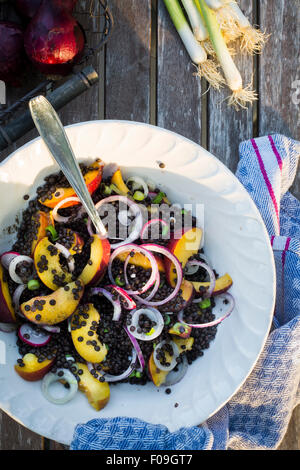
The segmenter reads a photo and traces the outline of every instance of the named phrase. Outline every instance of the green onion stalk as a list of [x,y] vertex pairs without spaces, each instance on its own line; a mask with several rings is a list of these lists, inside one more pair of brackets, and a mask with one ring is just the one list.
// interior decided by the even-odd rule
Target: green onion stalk
[[226,82],[232,93],[228,100],[228,104],[234,106],[237,110],[239,107],[246,108],[248,103],[251,103],[258,98],[256,94],[252,88],[251,84],[244,88],[242,78],[232,58],[221,30],[215,11],[209,8],[205,0],[194,0],[199,10],[202,14],[209,33],[210,39],[214,48],[217,58],[223,70]]
[[[219,89],[224,82],[224,79],[219,71],[216,62],[212,59],[208,59],[207,54],[204,48],[196,38],[186,18],[178,0],[164,0],[167,9],[174,25],[192,61],[195,65],[197,69],[196,75],[199,77],[203,77],[215,88]],[[195,10],[192,5],[192,3],[187,1],[185,4],[190,21],[195,21],[194,26],[198,20],[198,24],[203,23],[202,19],[197,13],[198,19],[196,19]]]

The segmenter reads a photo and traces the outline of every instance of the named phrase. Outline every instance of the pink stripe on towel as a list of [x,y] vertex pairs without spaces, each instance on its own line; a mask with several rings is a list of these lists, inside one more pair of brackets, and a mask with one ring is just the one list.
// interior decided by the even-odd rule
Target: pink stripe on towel
[[278,225],[279,227],[279,212],[277,203],[275,195],[271,184],[267,174],[265,168],[263,161],[256,143],[255,139],[251,139],[251,142],[254,149],[256,153],[261,171],[262,173],[267,187],[274,206],[275,211],[277,219]]
[[280,170],[282,171],[282,165],[283,165],[281,157],[276,147],[273,139],[272,136],[269,135],[268,138],[270,142],[272,149],[276,157]]

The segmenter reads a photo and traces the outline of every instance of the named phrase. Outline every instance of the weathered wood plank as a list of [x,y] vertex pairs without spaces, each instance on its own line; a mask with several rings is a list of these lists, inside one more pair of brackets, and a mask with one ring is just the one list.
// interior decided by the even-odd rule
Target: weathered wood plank
[[[249,106],[247,110],[242,109],[237,111],[233,108],[228,106],[227,97],[230,96],[230,91],[227,86],[220,91],[211,88],[209,92],[208,103],[208,147],[211,152],[233,171],[235,171],[238,162],[239,156],[238,148],[241,141],[251,138],[253,133],[253,107]],[[245,86],[252,81],[254,68],[253,57],[246,55],[242,55],[239,51],[233,59],[241,73]],[[253,1],[241,0],[240,6],[248,18],[253,22]]]
[[[260,102],[259,111],[259,132],[261,136],[270,133],[280,133],[298,140],[300,139],[299,82],[298,83],[298,95],[296,92],[297,82],[300,78],[300,48],[299,44],[300,32],[300,12],[298,0],[260,0],[260,21],[262,29],[271,34],[264,52],[260,58],[259,71]],[[300,175],[299,172],[293,188],[294,195],[300,198]],[[270,6],[273,12],[270,16]]]
[[38,435],[30,431],[24,427],[20,425],[3,412],[0,411],[0,450],[43,450],[42,438]]
[[120,2],[117,0],[111,0],[110,5],[115,21],[115,27],[111,38],[106,47],[106,87],[105,91],[106,95],[105,119],[120,119],[137,121],[149,123],[150,117],[150,54],[151,32],[151,0],[145,0],[141,1],[129,0],[125,2]]
[[178,133],[198,143],[201,143],[201,80],[193,75],[196,71],[195,67],[192,63],[162,1],[158,1],[158,32],[157,55],[157,125]]

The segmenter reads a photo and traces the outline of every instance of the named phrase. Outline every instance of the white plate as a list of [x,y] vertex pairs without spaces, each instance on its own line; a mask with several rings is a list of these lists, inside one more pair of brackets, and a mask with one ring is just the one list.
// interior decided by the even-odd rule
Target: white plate
[[[230,291],[236,298],[236,308],[230,317],[220,325],[215,339],[208,350],[190,366],[183,381],[172,387],[172,393],[167,395],[164,388],[158,389],[152,384],[140,387],[127,384],[112,386],[110,403],[100,412],[94,411],[83,394],[79,392],[74,400],[63,406],[56,406],[46,401],[40,392],[40,384],[23,381],[15,372],[13,366],[18,355],[14,334],[0,333],[0,338],[6,345],[6,365],[0,365],[0,407],[17,421],[33,431],[46,437],[65,444],[70,444],[75,425],[97,417],[109,417],[124,416],[137,417],[149,422],[165,424],[171,432],[183,426],[198,425],[222,407],[239,388],[252,370],[266,340],[271,323],[275,299],[275,273],[273,257],[267,233],[259,212],[246,191],[232,173],[216,158],[196,144],[174,133],[148,125],[123,121],[93,121],[68,127],[67,132],[78,159],[83,161],[100,157],[106,162],[117,162],[123,167],[126,176],[134,174],[148,177],[166,190],[170,200],[184,204],[205,203],[205,250],[219,275],[229,272],[235,282]],[[12,236],[6,228],[16,222],[16,214],[20,214],[24,206],[24,194],[33,196],[38,185],[42,183],[44,177],[58,168],[39,138],[17,150],[0,165],[0,198],[1,202],[0,221],[1,225],[0,246],[1,251],[11,246]],[[166,165],[163,169],[158,166],[161,161]]]

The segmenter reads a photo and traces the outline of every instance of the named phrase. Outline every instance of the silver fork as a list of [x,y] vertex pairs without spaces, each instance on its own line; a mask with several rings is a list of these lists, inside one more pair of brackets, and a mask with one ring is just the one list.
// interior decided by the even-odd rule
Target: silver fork
[[50,103],[45,97],[41,95],[30,100],[29,107],[35,125],[39,133],[50,152],[59,165],[62,171],[86,210],[97,232],[101,237],[105,238],[107,234],[106,230],[95,207],[86,185],[79,166],[63,126],[56,112]]

